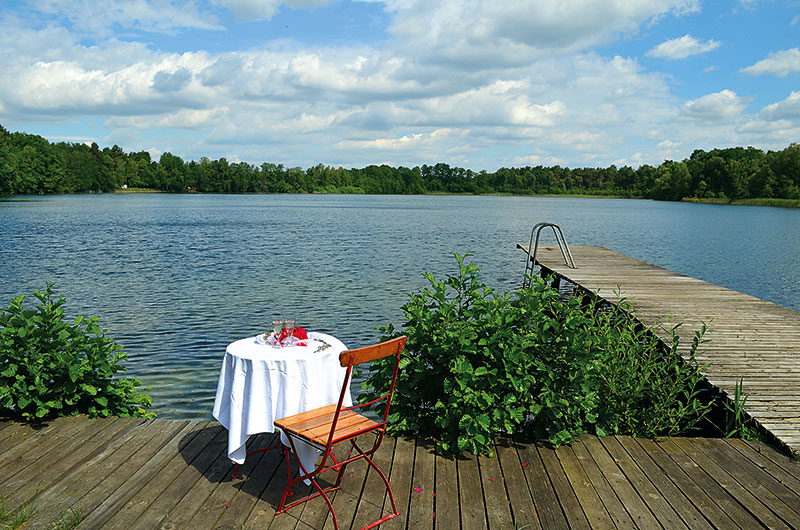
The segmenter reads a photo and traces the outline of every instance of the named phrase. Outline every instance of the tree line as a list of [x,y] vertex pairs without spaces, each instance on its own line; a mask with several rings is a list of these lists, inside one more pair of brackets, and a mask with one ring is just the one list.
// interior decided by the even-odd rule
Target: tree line
[[793,143],[783,150],[766,152],[752,147],[741,147],[694,151],[690,157],[681,161],[667,160],[658,166],[644,165],[637,167],[577,168],[534,166],[501,168],[494,172],[470,170],[441,163],[410,168],[371,165],[363,168],[332,167],[320,164],[305,169],[267,162],[257,165],[244,162],[229,162],[225,158],[184,161],[181,157],[165,152],[155,161],[147,151],[125,153],[119,146],[101,148],[96,144],[50,142],[41,136],[8,131],[0,124],[0,194],[12,195],[90,192],[110,192],[122,188],[147,188],[167,192],[254,193],[333,193],[412,194],[442,193],[540,195],[597,195],[664,200],[699,199],[800,199],[800,144]]

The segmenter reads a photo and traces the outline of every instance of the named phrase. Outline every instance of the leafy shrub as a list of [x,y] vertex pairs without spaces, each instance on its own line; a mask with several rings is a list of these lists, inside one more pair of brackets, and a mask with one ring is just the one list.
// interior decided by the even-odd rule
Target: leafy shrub
[[531,424],[534,434],[556,443],[569,443],[575,436],[588,432],[600,435],[613,434],[629,434],[648,437],[684,433],[697,427],[709,414],[711,402],[700,398],[705,382],[693,357],[705,332],[705,325],[696,333],[686,362],[676,353],[679,345],[678,326],[669,329],[672,351],[665,351],[663,344],[653,331],[643,327],[636,321],[633,310],[624,299],[611,308],[599,307],[596,299],[559,298],[542,278],[537,278],[530,289],[518,292],[522,304],[538,310],[527,331],[531,339],[529,353],[536,358],[536,374],[539,384],[539,394],[532,408],[535,417]]
[[[391,421],[395,432],[437,433],[437,448],[446,451],[467,450],[476,454],[489,451],[496,432],[513,432],[531,408],[524,397],[535,391],[532,359],[524,355],[524,336],[515,330],[525,318],[524,310],[507,295],[495,293],[480,281],[477,265],[464,263],[464,257],[455,254],[461,272],[440,282],[428,273],[423,274],[431,286],[411,295],[402,309],[407,319],[405,332],[409,339],[401,365],[391,411]],[[390,363],[374,363],[371,375],[365,382],[366,402],[386,390],[391,375]],[[395,335],[393,325],[378,328],[388,336]],[[378,388],[377,395],[370,391],[370,385]]]
[[[467,256],[455,255],[460,274],[439,280],[429,273],[422,274],[431,285],[411,295],[402,308],[406,321],[403,333],[410,337],[401,364],[390,417],[393,431],[434,436],[438,449],[449,452],[466,450],[477,454],[490,453],[495,434],[527,430],[556,444],[567,443],[585,431],[598,434],[621,433],[640,435],[672,434],[694,428],[707,414],[710,406],[698,399],[703,380],[694,361],[683,362],[678,355],[665,352],[656,336],[638,324],[624,301],[610,311],[600,311],[595,302],[584,303],[580,298],[565,299],[541,277],[532,278],[531,287],[513,295],[494,291],[480,281],[478,266],[464,261]],[[364,403],[386,391],[391,377],[391,366],[385,362],[375,362],[364,384]],[[391,324],[377,328],[388,338],[399,335]],[[703,336],[699,332],[692,347],[692,355]],[[672,329],[673,348],[677,348],[679,338]]]
[[91,417],[120,416],[155,417],[154,413],[144,410],[153,403],[147,393],[136,391],[142,384],[137,378],[114,377],[127,369],[120,363],[126,359],[126,354],[116,342],[105,336],[105,331],[99,327],[97,317],[78,316],[72,324],[64,321],[63,295],[54,300],[53,284],[48,284],[44,292],[34,291],[33,295],[39,302],[35,309],[26,309],[23,304],[24,295],[12,298],[10,304],[0,312],[0,406],[4,415],[28,421],[84,413]]

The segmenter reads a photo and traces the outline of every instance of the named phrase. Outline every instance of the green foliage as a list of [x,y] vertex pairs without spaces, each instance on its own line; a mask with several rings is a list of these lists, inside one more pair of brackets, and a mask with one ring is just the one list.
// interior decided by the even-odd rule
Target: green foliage
[[724,438],[741,438],[761,442],[765,439],[755,426],[753,421],[749,418],[744,409],[747,401],[747,396],[743,392],[743,380],[741,377],[735,386],[734,395],[732,400],[724,400],[723,405],[725,416],[724,420],[725,424],[721,430]]
[[[581,433],[643,435],[674,434],[693,429],[708,413],[710,405],[698,399],[703,379],[694,361],[684,362],[678,355],[666,351],[653,333],[640,327],[624,300],[608,311],[576,297],[564,299],[542,277],[533,278],[529,289],[518,292],[516,297],[492,290],[480,281],[479,268],[456,253],[460,273],[440,280],[425,273],[430,286],[412,294],[402,308],[407,321],[402,332],[410,337],[402,361],[390,417],[393,431],[434,436],[439,451],[490,453],[495,434],[527,430],[556,444],[568,443]],[[375,362],[364,384],[364,402],[373,399],[387,390],[392,368],[388,362]],[[388,337],[398,335],[392,324],[378,328]],[[705,329],[697,333],[689,355],[693,356]],[[672,329],[673,352],[678,348],[678,336]]]
[[121,363],[126,359],[126,354],[116,342],[105,336],[105,331],[98,326],[99,318],[79,316],[71,324],[64,320],[64,297],[54,298],[53,284],[48,284],[44,292],[35,291],[33,295],[39,302],[34,309],[24,308],[22,295],[11,299],[11,303],[0,314],[0,414],[27,421],[35,421],[55,416],[87,414],[91,417],[122,416],[155,417],[154,413],[144,410],[153,403],[147,394],[136,389],[142,385],[137,378],[120,377],[115,374],[127,370]]
[[82,507],[71,507],[63,511],[56,520],[49,525],[48,530],[71,530],[77,527],[85,518]]
[[24,527],[25,523],[35,514],[34,510],[30,504],[24,504],[13,511],[6,508],[4,496],[0,496],[0,529],[7,529],[12,530]]
[[[491,452],[491,444],[496,432],[511,433],[522,423],[531,405],[522,397],[534,391],[533,360],[524,355],[524,336],[515,330],[526,318],[524,309],[507,295],[495,293],[480,281],[478,266],[464,262],[465,257],[456,254],[460,274],[439,281],[430,274],[423,274],[431,286],[411,295],[402,308],[407,320],[405,333],[410,337],[402,362],[390,416],[394,431],[409,432],[438,433],[437,448],[447,451]],[[391,376],[391,363],[373,363],[373,371],[365,384],[365,389],[373,385],[381,394]],[[379,329],[388,335],[394,335],[394,327],[390,325]],[[367,390],[365,402],[377,395],[373,391]]]
[[0,194],[25,194],[97,191],[110,192],[123,186],[173,192],[255,193],[333,193],[420,194],[433,193],[610,196],[672,200],[691,198],[706,200],[740,201],[754,199],[800,200],[800,144],[793,143],[784,150],[764,152],[753,147],[699,150],[683,161],[665,161],[657,167],[645,164],[639,167],[577,168],[530,166],[478,172],[441,163],[410,168],[371,165],[360,169],[318,165],[305,169],[264,162],[259,166],[243,162],[230,163],[224,158],[184,162],[180,157],[166,152],[155,162],[146,151],[126,153],[118,146],[100,148],[95,142],[90,147],[82,143],[50,143],[41,136],[8,131],[0,125]]

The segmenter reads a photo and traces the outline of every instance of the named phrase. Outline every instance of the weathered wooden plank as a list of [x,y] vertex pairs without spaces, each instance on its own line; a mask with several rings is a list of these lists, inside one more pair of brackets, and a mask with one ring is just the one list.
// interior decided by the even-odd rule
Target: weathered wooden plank
[[624,472],[626,477],[631,483],[633,487],[660,524],[670,528],[688,528],[687,526],[665,498],[663,493],[649,480],[638,464],[622,446],[617,437],[610,436],[601,438],[602,443],[617,465]]
[[4,453],[14,445],[20,442],[35,431],[31,425],[7,420],[4,421],[0,430],[0,453]]
[[477,458],[473,456],[466,456],[457,461],[458,477],[459,486],[458,491],[460,506],[462,530],[485,530],[487,527],[486,512]]
[[615,493],[613,489],[589,453],[582,440],[590,436],[585,435],[573,443],[571,447],[586,476],[586,479],[596,492],[606,511],[613,522],[615,528],[626,529],[631,529],[636,528],[636,526]]
[[[681,459],[680,463],[686,472],[688,466],[696,466],[713,481],[713,486],[706,479],[704,487],[713,488],[716,493],[712,496],[720,505],[724,504],[726,512],[733,517],[732,511],[742,511],[741,506],[746,510],[736,522],[744,528],[757,524],[761,524],[770,528],[789,528],[753,495],[744,488],[715,462],[704,454],[689,440],[675,437],[668,440],[670,444],[680,449],[689,461]],[[733,503],[728,500],[728,496],[733,497]],[[665,443],[663,439],[658,443]],[[698,479],[697,474],[693,478]]]
[[27,435],[27,431],[23,431],[22,440],[0,454],[0,469],[6,471],[0,479],[0,488],[17,473],[21,472],[55,447],[67,442],[86,429],[88,424],[79,417],[58,418]]
[[[670,479],[668,475],[664,473],[645,451],[635,438],[628,436],[616,436],[617,440],[658,491],[660,496],[667,500],[688,527],[694,530],[703,530],[713,528],[697,509],[693,505],[686,496]],[[668,456],[661,454],[661,460],[668,460]]]
[[[220,503],[219,499],[213,505],[210,497],[219,485],[224,482],[231,483],[234,464],[227,458],[227,440],[223,441],[212,442],[210,451],[203,453],[199,459],[179,476],[173,486],[176,493],[181,491],[182,497],[176,494],[177,500],[163,510],[159,510],[162,517],[157,527],[164,530],[177,528],[194,527],[191,521],[198,521],[204,516],[217,520],[227,501]],[[241,469],[243,477],[253,473],[254,464],[261,461],[264,453],[257,453],[247,458]],[[266,447],[267,441],[273,439],[273,435],[261,434],[252,437],[249,443],[251,449]],[[241,477],[236,480],[237,486],[245,481]],[[224,439],[227,432],[220,427]],[[203,516],[197,516],[202,510]]]
[[779,482],[759,467],[754,465],[748,460],[741,458],[740,454],[722,439],[713,440],[709,439],[697,439],[694,445],[699,448],[710,458],[722,468],[749,492],[792,528],[800,528],[800,498]]
[[537,511],[542,528],[547,529],[565,529],[570,527],[565,516],[553,485],[549,479],[536,444],[528,442],[523,444],[518,450],[525,473],[526,480]]
[[[674,446],[659,444],[652,440],[641,438],[636,441],[650,457],[706,519],[717,529],[742,527],[731,518],[740,514],[734,513],[730,516],[720,504],[724,505],[728,500],[721,500],[718,496],[710,497],[717,494],[707,486],[713,482],[703,471],[698,468]],[[739,508],[744,517],[748,520],[745,512]]]
[[[537,515],[534,501],[527,486],[524,474],[524,469],[514,441],[504,437],[496,441],[495,448],[505,484],[515,528],[525,528],[531,530],[542,528]],[[438,486],[438,474],[439,466],[437,466],[437,488]]]
[[[274,478],[281,476],[281,472],[285,470],[285,460],[279,447],[261,455],[260,459],[253,459],[252,467],[248,461],[246,466],[240,467],[240,476],[243,480],[233,485],[240,490],[232,501],[226,506],[216,524],[216,528],[235,529],[246,528],[247,521],[265,490]],[[266,447],[274,444],[278,439],[278,435],[264,435],[264,443]],[[278,480],[274,487],[281,493],[285,484],[285,478],[283,482]]]
[[[424,446],[418,439],[415,454],[413,477],[413,486],[407,524],[407,528],[434,528],[434,503],[436,490],[435,477],[435,456],[432,446]],[[361,528],[361,526],[354,526],[354,528]]]
[[453,493],[458,493],[458,478],[456,460],[454,456],[438,456],[435,461],[435,491],[436,495],[435,500],[435,528],[438,530],[446,530],[460,528],[460,520],[458,495]]
[[[412,476],[415,448],[415,442],[404,437],[397,437],[394,457],[392,462],[389,480],[393,490],[397,507],[401,514],[381,525],[381,530],[398,530],[406,528],[408,508],[412,492]],[[390,510],[388,498],[385,498],[383,508],[384,512]]]
[[[359,498],[363,491],[368,465],[365,460],[358,460],[348,466],[343,476],[340,489],[336,491],[333,499],[333,505],[339,524],[341,528],[349,528],[352,524]],[[320,514],[325,516],[323,530],[333,530],[334,526],[331,514]],[[346,445],[341,443],[339,456],[340,461],[346,458],[347,450]],[[319,517],[313,517],[310,521],[310,526],[318,528]],[[306,523],[307,519],[305,512],[300,519]],[[321,510],[323,505],[318,503],[314,507]],[[309,505],[306,510],[313,507]]]
[[202,472],[198,470],[207,467],[211,458],[217,455],[227,447],[226,430],[219,425],[205,424],[199,426],[195,435],[179,454],[175,455],[159,472],[110,519],[103,524],[110,530],[121,527],[128,528],[152,529],[157,526],[165,513],[181,498]]
[[[260,479],[266,481],[266,485],[256,500],[250,513],[243,526],[245,528],[267,528],[276,529],[282,524],[288,528],[287,520],[297,522],[297,517],[289,513],[275,514],[288,479],[286,468],[285,455],[279,451],[270,451],[258,466],[258,471],[253,471],[248,477],[248,483],[253,476],[270,475]],[[293,488],[294,498],[298,499],[310,493],[311,487],[301,484]],[[291,497],[287,502],[291,502]]]
[[93,507],[84,520],[80,523],[80,528],[99,528],[125,504],[131,497],[137,493],[164,464],[190,440],[200,422],[192,421],[165,425],[162,437],[156,436],[154,444],[144,447],[139,451],[113,474],[92,490],[105,495],[103,500]]
[[587,437],[582,440],[591,456],[616,494],[636,525],[641,528],[654,528],[659,525],[654,516],[636,492],[633,486],[615,460],[608,452],[597,437]]
[[793,460],[766,444],[743,440],[737,440],[737,442],[757,452],[758,454],[763,456],[786,473],[800,481],[800,461]]
[[509,499],[506,493],[506,486],[497,456],[492,457],[480,456],[478,461],[483,489],[487,520],[489,529],[499,529],[512,528],[514,524],[509,504]]
[[[208,530],[214,528],[241,528],[249,512],[247,508],[254,495],[260,494],[260,481],[253,481],[249,486],[253,489],[252,493],[247,493],[249,480],[242,478],[257,475],[256,471],[265,461],[268,474],[271,467],[268,463],[270,459],[280,455],[280,450],[275,449],[269,452],[262,452],[251,455],[240,469],[244,475],[234,480],[231,473],[222,475],[222,479],[216,482],[209,480],[208,487],[213,489],[203,502],[190,521],[188,526],[193,530]],[[270,446],[275,437],[272,433],[262,433],[255,436],[251,447],[256,448]],[[287,517],[285,521],[291,521],[293,517]],[[284,481],[280,486],[286,486]],[[297,511],[303,509],[299,506]]]
[[85,514],[94,506],[83,500],[85,495],[112,473],[125,461],[141,447],[151,441],[163,428],[154,421],[139,419],[133,423],[133,427],[115,437],[99,452],[95,454],[86,462],[56,484],[40,493],[36,500],[36,513],[26,526],[29,530],[50,527],[51,522],[61,513],[77,505]]
[[68,443],[49,452],[33,463],[24,471],[15,475],[12,479],[4,483],[3,487],[14,492],[14,503],[6,502],[6,508],[13,509],[17,506],[16,502],[23,503],[31,502],[39,493],[57,484],[72,470],[83,463],[118,434],[132,425],[130,419],[116,418],[86,421],[87,429]]
[[585,515],[593,529],[610,529],[615,528],[614,522],[604,505],[571,447],[563,446],[556,449],[555,453],[578,500]]
[[[387,494],[384,482],[374,470],[370,469],[367,474],[364,490],[358,505],[352,527],[359,529],[377,520],[391,512],[390,505],[387,501],[385,513],[382,509]],[[379,449],[372,458],[375,463],[389,478],[396,439],[392,437],[385,437]]]
[[541,446],[537,446],[539,455],[564,513],[570,528],[575,529],[588,529],[590,527],[582,508],[557,458],[554,450]]
[[[661,439],[654,441],[624,437],[599,438],[585,435],[570,447],[552,448],[499,439],[496,458],[460,456],[458,460],[435,456],[425,443],[387,438],[375,458],[383,470],[389,470],[401,513],[398,528],[614,528],[653,527],[705,529],[765,526],[780,528],[800,526],[800,465],[768,446],[737,440],[701,439]],[[79,528],[190,528],[194,530],[256,528],[317,530],[330,527],[332,522],[322,499],[313,500],[276,517],[274,513],[286,482],[284,463],[280,451],[252,455],[241,471],[246,479],[230,481],[231,465],[226,456],[226,431],[218,425],[158,420],[84,420],[82,444],[62,444],[53,449],[52,458],[41,460],[59,476],[38,491],[37,502],[44,503],[25,528],[48,528],[62,510],[79,507],[86,517]],[[381,516],[377,505],[387,505],[383,483],[364,467],[349,466],[339,492],[333,497],[342,528],[359,528]],[[275,437],[261,434],[254,444],[267,444]],[[631,516],[638,511],[651,514],[651,518]],[[65,433],[59,425],[52,433]],[[20,482],[20,489],[34,487]]]

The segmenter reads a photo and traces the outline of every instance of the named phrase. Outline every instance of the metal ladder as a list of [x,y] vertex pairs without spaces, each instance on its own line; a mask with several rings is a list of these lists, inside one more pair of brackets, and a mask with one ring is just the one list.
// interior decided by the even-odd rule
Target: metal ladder
[[534,274],[540,234],[543,228],[550,227],[553,231],[554,235],[558,244],[566,265],[571,268],[575,269],[576,267],[567,243],[560,227],[556,224],[545,222],[539,222],[532,228],[530,243],[528,249],[528,256],[523,283],[523,289],[529,286],[529,278]]

